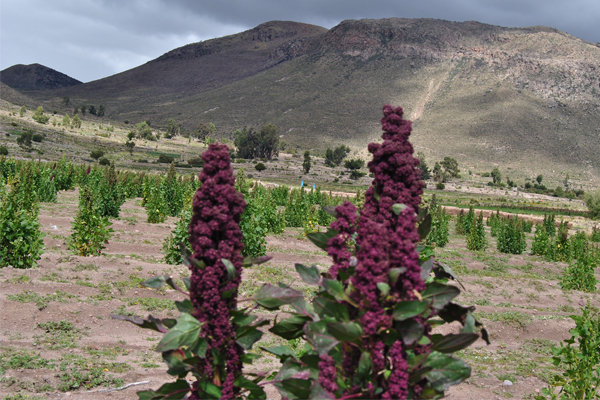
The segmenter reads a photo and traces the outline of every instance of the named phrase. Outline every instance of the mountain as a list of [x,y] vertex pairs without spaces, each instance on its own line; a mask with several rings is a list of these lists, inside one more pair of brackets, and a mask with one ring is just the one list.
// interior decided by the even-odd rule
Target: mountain
[[321,150],[343,143],[362,150],[369,141],[378,140],[382,104],[401,105],[414,124],[413,144],[431,160],[440,159],[447,155],[455,157],[464,168],[482,170],[498,165],[510,176],[535,176],[539,173],[559,175],[568,172],[571,177],[583,181],[600,178],[600,47],[548,27],[507,28],[474,22],[454,22],[430,19],[391,18],[378,20],[348,20],[329,30],[320,27],[292,22],[273,21],[238,34],[184,46],[136,68],[94,82],[61,89],[30,92],[26,94],[59,110],[63,96],[70,96],[72,104],[103,104],[110,118],[135,122],[150,120],[153,126],[164,126],[170,117],[194,130],[200,123],[214,122],[218,136],[231,138],[231,132],[244,126],[260,126],[270,121],[280,127],[282,139],[288,146]]
[[42,90],[55,89],[74,86],[83,83],[51,68],[36,63],[28,65],[18,64],[0,71],[0,82],[14,89],[21,91]]

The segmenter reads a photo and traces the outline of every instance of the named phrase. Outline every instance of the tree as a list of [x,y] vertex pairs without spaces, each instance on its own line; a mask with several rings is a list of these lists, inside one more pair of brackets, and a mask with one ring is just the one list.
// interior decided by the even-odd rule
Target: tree
[[329,147],[326,151],[325,160],[325,164],[330,167],[339,166],[343,160],[347,155],[350,151],[350,148],[344,145],[340,145],[332,151]]
[[103,150],[94,150],[90,152],[90,157],[91,157],[96,160],[97,160],[104,156],[104,154],[105,154]]
[[252,128],[244,128],[235,132],[234,143],[237,149],[237,157],[248,159],[255,158],[265,158],[270,160],[273,157],[278,155],[279,149],[279,140],[278,129],[275,125],[269,124],[263,127],[260,132],[258,132]]
[[418,158],[420,163],[419,165],[421,172],[421,179],[423,180],[427,180],[431,179],[431,173],[425,159],[425,157],[423,153],[419,152],[417,155],[417,159]]
[[82,123],[81,119],[80,119],[79,115],[74,115],[74,116],[71,120],[71,127],[74,128],[80,128]]
[[133,152],[133,148],[135,147],[135,143],[132,141],[130,140],[126,142],[125,145],[127,148],[130,154],[134,153]]
[[457,161],[454,158],[446,156],[440,163],[441,167],[443,168],[444,180],[445,182],[451,178],[458,178],[460,170],[459,170]]
[[93,115],[97,115],[97,111],[95,106],[94,105],[90,105],[89,104],[88,109],[89,114]]
[[443,182],[444,178],[440,164],[437,162],[436,162],[433,169],[433,177],[436,182]]
[[543,174],[542,176],[541,174],[537,176],[536,179],[537,183],[540,184],[541,184],[543,179]]
[[350,178],[353,179],[357,179],[365,175],[365,173],[358,170],[364,166],[364,160],[360,159],[349,159],[351,160],[346,160],[344,164],[345,168],[349,169],[350,171]]
[[149,125],[147,121],[144,121],[137,124],[136,123],[137,136],[143,139],[154,141],[156,140],[156,137],[153,135],[152,130]]
[[19,146],[23,148],[30,149],[32,144],[33,131],[30,129],[25,129],[22,133],[17,139],[17,143]]
[[19,116],[22,117],[23,117],[26,111],[26,107],[24,105],[22,106],[21,107],[19,111]]
[[303,168],[305,173],[308,174],[310,170],[311,166],[311,158],[310,153],[307,149],[304,154]]
[[181,124],[175,121],[175,119],[171,118],[167,121],[167,124],[165,136],[165,137],[169,139],[180,134],[181,128]]
[[44,124],[48,123],[50,117],[46,115],[44,115],[44,111],[42,106],[38,106],[32,117],[32,119],[39,123]]
[[80,107],[80,111],[82,115],[85,115],[87,107],[86,105],[81,105]]
[[595,191],[586,193],[584,199],[587,207],[588,207],[590,214],[592,218],[600,218],[600,189]]
[[99,105],[97,113],[98,118],[99,117],[103,117],[105,114],[105,110],[104,105],[100,104],[102,105]]
[[496,184],[496,185],[501,183],[502,176],[498,168],[496,166],[491,172],[491,176],[493,180],[493,183]]

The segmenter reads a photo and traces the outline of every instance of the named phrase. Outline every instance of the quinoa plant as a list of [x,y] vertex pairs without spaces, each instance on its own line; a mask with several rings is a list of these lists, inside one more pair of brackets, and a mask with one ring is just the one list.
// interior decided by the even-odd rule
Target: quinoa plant
[[426,244],[430,245],[434,245],[438,247],[443,247],[449,242],[449,223],[450,217],[438,203],[434,193],[429,210],[432,216],[431,229],[426,239]]
[[38,219],[39,208],[37,203],[24,203],[21,187],[21,183],[18,179],[10,183],[9,188],[4,188],[3,177],[0,182],[0,267],[11,266],[15,268],[30,268],[35,266],[40,258],[44,247]]
[[188,228],[191,221],[191,207],[190,207],[182,211],[173,231],[166,237],[163,243],[163,252],[166,263],[174,265],[182,264],[183,260],[181,247],[184,246],[191,254],[191,246],[189,242],[189,237]]
[[[384,106],[383,144],[369,144],[369,150],[374,156],[368,166],[374,177],[373,185],[365,192],[365,202],[360,214],[352,203],[346,202],[335,209],[336,219],[327,233],[314,233],[308,237],[332,256],[333,264],[327,272],[320,273],[317,268],[297,264],[296,269],[304,281],[318,287],[310,305],[303,297],[302,293],[284,285],[264,285],[255,296],[256,302],[267,309],[277,309],[283,305],[291,306],[285,312],[290,316],[277,322],[269,331],[288,340],[304,337],[309,347],[300,354],[282,346],[265,349],[279,357],[282,367],[273,382],[284,398],[293,399],[367,398],[376,399],[440,398],[449,386],[459,383],[470,375],[470,369],[463,361],[448,354],[468,346],[481,335],[487,340],[487,333],[472,315],[473,307],[464,307],[450,301],[459,293],[458,287],[446,284],[448,278],[455,275],[448,268],[430,259],[431,250],[417,244],[427,235],[432,217],[423,215],[417,229],[420,199],[423,189],[418,160],[412,156],[413,148],[408,139],[411,129],[411,123],[402,119],[402,109]],[[461,332],[443,335],[431,333],[435,317],[440,317],[442,322],[462,321]]]
[[497,243],[497,248],[500,252],[512,254],[520,254],[526,249],[526,242],[525,235],[520,224],[520,221],[516,218],[507,218],[503,220],[498,234]]
[[549,236],[555,236],[556,232],[555,217],[554,213],[549,215],[544,214],[544,218],[543,223]]
[[490,235],[493,237],[497,237],[498,234],[502,225],[502,218],[500,215],[500,213],[498,209],[494,214],[490,215],[490,216],[487,221],[488,226],[490,226]]
[[589,250],[579,256],[577,260],[563,271],[563,275],[560,284],[563,289],[580,290],[586,292],[595,292],[596,290],[597,280],[594,271],[598,264],[593,251]]
[[532,245],[532,254],[537,255],[545,255],[548,249],[550,242],[550,237],[547,232],[545,224],[537,224]]
[[462,227],[461,231],[463,235],[469,235],[471,231],[472,226],[475,224],[476,219],[474,210],[472,206],[471,207],[470,205],[469,210],[462,220],[463,227]]
[[[556,399],[565,400],[575,399],[579,400],[596,399],[600,398],[600,311],[588,303],[582,310],[582,315],[570,315],[576,324],[575,328],[570,330],[571,338],[567,339],[557,347],[553,347],[553,363],[565,371],[560,375],[555,375],[552,380],[552,387],[542,389],[541,395],[536,396],[536,400]],[[556,388],[561,388],[556,394]]]
[[480,212],[479,216],[474,222],[471,227],[471,229],[467,238],[467,249],[478,251],[483,250],[487,247],[487,241],[485,233],[485,229],[483,221],[483,214],[484,213]]
[[106,217],[102,216],[96,198],[92,189],[87,186],[80,187],[79,200],[79,206],[78,211],[72,226],[72,233],[69,240],[69,248],[77,255],[86,256],[95,255],[99,255],[107,242],[112,231],[110,227],[110,223]]
[[593,242],[600,242],[600,226],[594,226],[592,230],[592,235],[591,233],[590,240]]
[[170,216],[178,216],[181,212],[184,206],[184,194],[180,185],[174,165],[172,161],[166,177],[162,182],[162,193],[166,207],[167,213]]
[[147,223],[163,223],[168,213],[168,208],[164,198],[162,183],[161,185],[162,180],[160,176],[157,176],[149,180],[147,193],[144,197],[146,200],[144,205],[147,212]]
[[[138,392],[139,399],[235,399],[242,398],[265,399],[266,395],[259,383],[264,377],[250,377],[242,374],[243,362],[251,362],[256,356],[244,353],[263,335],[258,328],[268,323],[237,308],[237,294],[245,261],[242,255],[242,232],[239,225],[242,213],[246,204],[241,193],[236,191],[227,146],[220,144],[212,144],[202,155],[204,165],[200,177],[202,185],[194,195],[191,220],[188,230],[192,252],[191,256],[183,257],[191,272],[190,278],[185,280],[187,291],[178,287],[170,276],[160,276],[147,281],[145,285],[156,288],[166,284],[187,295],[188,299],[176,303],[181,315],[176,319],[158,319],[150,316],[146,319],[118,316],[114,317],[130,321],[140,326],[166,333],[156,348],[169,366],[168,373],[177,377],[176,381],[165,384],[156,390]],[[185,379],[191,373],[191,379]]]
[[103,177],[95,182],[96,183],[93,188],[94,195],[97,199],[99,214],[104,217],[117,218],[120,213],[120,209],[125,200],[124,194],[119,184],[117,173],[113,164],[105,167],[103,173]]

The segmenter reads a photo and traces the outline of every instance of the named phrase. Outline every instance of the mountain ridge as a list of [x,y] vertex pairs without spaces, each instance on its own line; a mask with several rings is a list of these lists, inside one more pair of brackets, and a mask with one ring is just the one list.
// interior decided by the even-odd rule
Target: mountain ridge
[[164,126],[168,118],[174,118],[190,131],[202,123],[213,122],[217,127],[217,137],[231,139],[234,129],[273,122],[281,128],[282,140],[289,146],[322,151],[325,147],[345,143],[360,149],[379,136],[378,122],[382,104],[389,103],[403,106],[407,117],[414,119],[416,148],[433,159],[451,154],[470,167],[502,165],[535,174],[531,160],[556,171],[579,168],[585,176],[600,176],[600,47],[549,27],[507,28],[475,22],[457,22],[428,19],[389,18],[380,20],[347,20],[330,29],[287,21],[271,21],[240,33],[180,47],[140,66],[100,80],[68,88],[30,92],[26,95],[60,110],[62,97],[69,96],[74,104],[105,104],[108,117],[123,121],[150,120],[153,126]]

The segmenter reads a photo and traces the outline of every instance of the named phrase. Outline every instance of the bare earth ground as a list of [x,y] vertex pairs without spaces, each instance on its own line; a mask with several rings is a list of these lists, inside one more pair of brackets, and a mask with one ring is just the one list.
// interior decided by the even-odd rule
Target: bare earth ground
[[[114,234],[100,257],[82,257],[69,255],[66,244],[77,207],[77,191],[59,193],[57,204],[42,204],[40,218],[46,249],[37,268],[29,270],[0,269],[0,370],[6,370],[0,378],[0,397],[21,394],[29,399],[136,399],[136,391],[157,387],[171,379],[159,354],[152,350],[162,335],[110,317],[111,313],[166,316],[178,315],[171,301],[182,298],[173,290],[159,291],[140,287],[138,283],[157,274],[187,275],[186,267],[165,265],[162,258],[162,242],[174,225],[175,217],[162,224],[147,224],[145,211],[139,204],[139,199],[126,201],[119,219],[113,221]],[[436,249],[437,256],[457,271],[466,289],[459,302],[477,305],[477,316],[484,322],[490,333],[492,344],[488,346],[480,341],[460,354],[473,368],[471,379],[449,391],[448,399],[482,399],[529,398],[546,384],[544,380],[556,370],[549,362],[551,346],[569,337],[568,331],[574,324],[568,316],[579,312],[579,307],[589,300],[596,306],[600,306],[600,296],[574,291],[564,292],[558,285],[564,264],[548,262],[527,254],[514,256],[497,253],[493,239],[487,251],[478,253],[465,250],[464,238],[453,236],[446,249]],[[304,238],[300,229],[288,229],[284,234],[268,238],[268,253],[274,257],[269,263],[246,270],[241,289],[241,298],[248,298],[265,282],[284,282],[299,287],[293,263],[316,264],[326,269],[329,262],[325,254]],[[69,321],[73,326],[63,329],[48,329],[47,322]],[[266,335],[258,345],[268,347],[279,343],[276,338]],[[255,369],[277,368],[275,361],[265,358]],[[275,390],[268,386],[269,399],[279,398]],[[118,390],[112,390],[138,381],[145,383]]]

